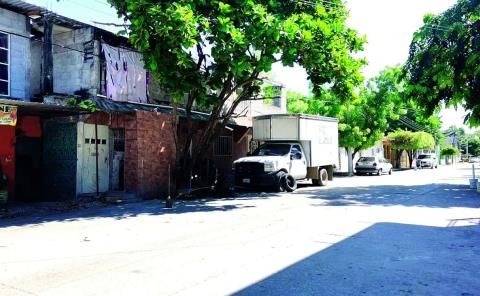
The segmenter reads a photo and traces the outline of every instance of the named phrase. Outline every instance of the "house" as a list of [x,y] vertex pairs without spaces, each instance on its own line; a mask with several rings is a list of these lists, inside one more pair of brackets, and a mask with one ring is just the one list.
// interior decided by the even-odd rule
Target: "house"
[[[5,0],[0,2],[0,108],[4,106],[19,118],[14,125],[0,125],[0,164],[8,180],[10,201],[60,201],[73,199],[81,195],[111,192],[131,195],[137,198],[165,197],[170,187],[169,179],[175,160],[175,155],[169,99],[152,80],[144,69],[141,55],[130,47],[127,39],[101,29],[51,12],[44,8],[19,0]],[[208,154],[208,163],[204,165],[200,174],[208,181],[219,174],[230,174],[232,161],[245,155],[251,147],[251,116],[273,112],[278,113],[286,111],[286,98],[282,96],[268,103],[257,101],[239,106],[235,118],[220,135]],[[90,99],[99,109],[93,113],[66,103],[73,97]],[[209,117],[208,112],[195,111],[193,115],[195,121],[194,128],[201,128]],[[180,136],[185,134],[184,112],[180,108]]]

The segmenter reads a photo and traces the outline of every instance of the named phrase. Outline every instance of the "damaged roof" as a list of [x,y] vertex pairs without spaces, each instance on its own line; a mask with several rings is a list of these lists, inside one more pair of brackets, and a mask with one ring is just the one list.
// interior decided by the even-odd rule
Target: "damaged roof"
[[43,7],[19,0],[0,0],[0,7],[21,14],[32,17],[33,16],[39,16],[38,20],[33,18],[34,22],[38,22],[41,18],[48,17],[52,20],[53,23],[57,25],[74,29],[82,28],[90,25],[81,22],[61,15],[55,13]]
[[6,99],[0,99],[0,105],[4,105],[15,106],[18,108],[17,114],[27,116],[56,117],[78,115],[90,113],[84,109],[79,108],[75,107],[63,106],[51,104],[40,103]]
[[[125,102],[115,101],[99,97],[91,99],[100,110],[106,112],[131,113],[138,111],[156,112],[161,113],[168,114],[172,114],[172,108],[171,106],[151,104],[130,102]],[[192,114],[192,118],[195,120],[208,121],[210,117],[210,114],[201,112],[193,111]],[[177,112],[180,117],[186,117],[186,110],[179,108]]]

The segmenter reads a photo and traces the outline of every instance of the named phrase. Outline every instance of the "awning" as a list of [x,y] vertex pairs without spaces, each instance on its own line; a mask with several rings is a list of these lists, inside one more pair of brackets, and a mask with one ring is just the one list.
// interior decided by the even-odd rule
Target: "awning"
[[18,100],[0,99],[0,105],[17,106],[17,114],[20,116],[27,116],[54,117],[59,117],[77,115],[92,113],[80,108],[41,103],[21,101]]

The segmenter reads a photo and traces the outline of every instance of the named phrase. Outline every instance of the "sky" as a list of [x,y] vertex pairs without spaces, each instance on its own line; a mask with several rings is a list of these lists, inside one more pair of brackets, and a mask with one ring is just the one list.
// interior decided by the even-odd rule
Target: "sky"
[[[423,16],[427,13],[440,13],[455,4],[457,0],[345,0],[350,13],[349,26],[359,31],[359,35],[367,35],[365,50],[360,56],[366,58],[369,62],[362,72],[367,79],[375,76],[384,68],[388,66],[394,66],[404,63],[408,57],[409,47],[413,33],[422,25]],[[28,0],[27,2],[46,7],[58,13],[77,20],[101,27],[97,22],[118,22],[115,12],[105,0]],[[288,89],[307,94],[308,90],[307,76],[304,70],[299,67],[285,68],[276,63],[273,68],[271,78],[286,85]],[[442,111],[441,115],[444,128],[454,125],[462,127],[465,110],[459,108],[458,110],[450,109]]]

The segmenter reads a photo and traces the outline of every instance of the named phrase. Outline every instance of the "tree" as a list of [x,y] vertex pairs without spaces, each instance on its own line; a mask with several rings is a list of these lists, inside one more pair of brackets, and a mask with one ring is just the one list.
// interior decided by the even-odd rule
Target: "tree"
[[480,155],[480,138],[475,134],[467,134],[462,128],[463,134],[459,133],[457,133],[459,136],[459,141],[461,149],[460,152],[466,155],[467,154],[471,155],[476,156]]
[[453,163],[453,156],[457,155],[461,152],[458,149],[452,146],[445,146],[447,147],[443,147],[440,152],[441,155],[446,157],[448,158],[450,156]]
[[459,0],[457,4],[438,16],[428,15],[424,16],[424,25],[414,34],[410,49],[410,54],[405,67],[405,75],[409,82],[408,93],[431,113],[443,102],[449,105],[463,105],[469,112],[467,118],[471,125],[480,125],[480,20],[478,12],[480,11],[480,0]]
[[[392,142],[392,147],[400,152],[406,151],[408,155],[410,168],[412,167],[415,150],[424,149],[433,149],[435,146],[435,141],[432,135],[428,133],[424,132],[415,132],[400,130],[394,132],[387,135],[387,138]],[[398,157],[400,157],[402,153],[398,153]]]
[[402,89],[402,85],[398,80],[401,74],[401,68],[398,67],[394,68],[387,68],[381,72],[378,76],[368,81],[365,86],[361,88],[358,94],[353,94],[349,100],[342,100],[331,91],[324,89],[321,97],[304,96],[294,93],[288,93],[288,110],[292,113],[304,113],[335,117],[339,119],[339,136],[340,146],[346,148],[349,156],[349,172],[353,174],[353,164],[352,160],[359,151],[372,147],[383,138],[391,120],[398,120],[398,116],[404,111],[398,107],[403,105]]
[[[243,101],[259,98],[264,73],[270,71],[273,63],[280,62],[286,66],[300,65],[304,68],[313,84],[313,90],[319,93],[323,84],[329,84],[337,95],[347,96],[362,79],[359,69],[365,61],[354,58],[353,54],[363,48],[364,38],[359,38],[357,32],[349,28],[345,22],[349,14],[341,0],[332,0],[327,4],[320,0],[305,1],[289,0],[234,0],[225,1],[185,0],[174,1],[160,0],[108,0],[128,24],[127,31],[130,41],[143,55],[146,66],[159,82],[161,87],[174,98],[173,112],[175,116],[179,100],[187,98],[185,106],[188,133],[184,143],[179,143],[176,135],[178,174],[189,172],[203,158],[213,141],[234,114],[237,106]],[[191,108],[194,104],[208,107],[212,110],[208,124],[201,134],[197,147],[190,156],[190,148],[193,135],[198,132],[192,128]],[[176,117],[174,117],[174,131],[178,131]]]

